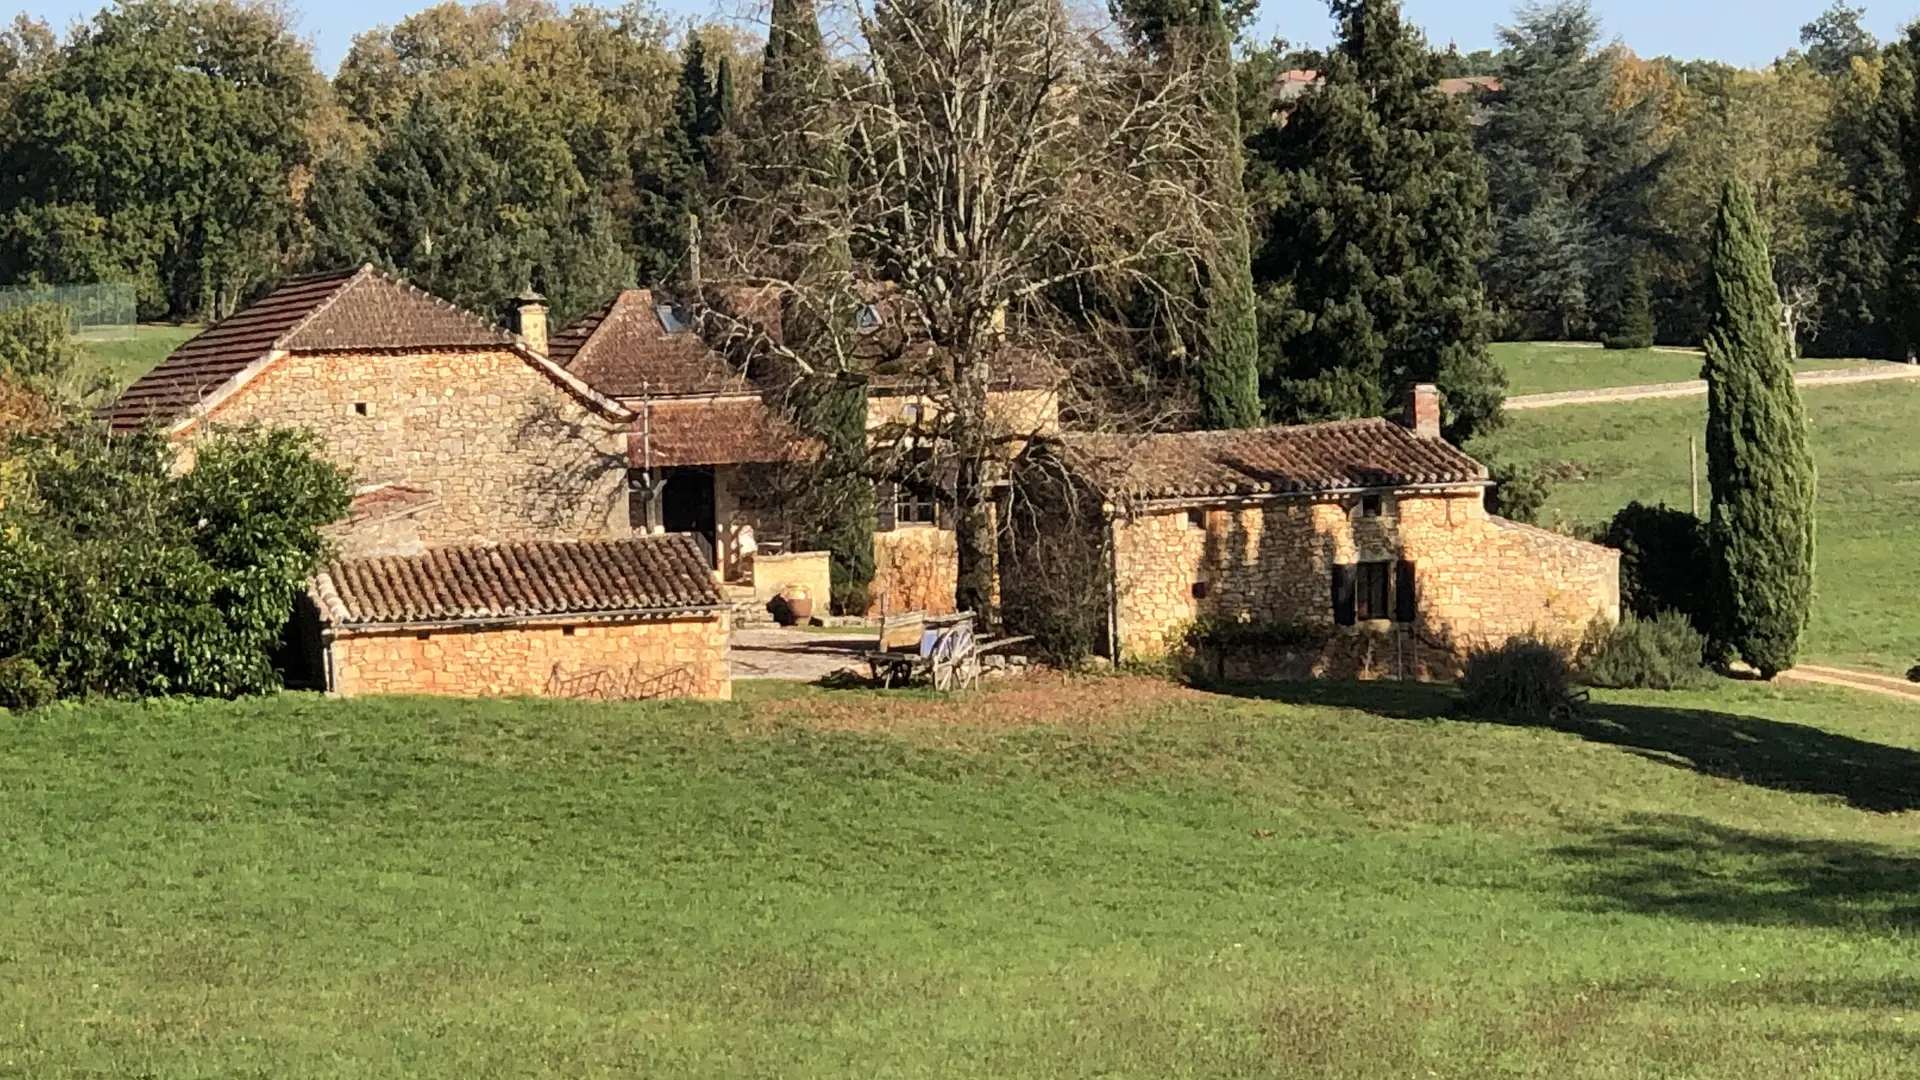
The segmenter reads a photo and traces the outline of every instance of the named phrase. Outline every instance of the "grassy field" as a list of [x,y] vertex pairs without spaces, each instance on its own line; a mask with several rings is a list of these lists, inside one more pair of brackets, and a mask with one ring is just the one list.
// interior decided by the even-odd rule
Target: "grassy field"
[[[1684,381],[1700,378],[1701,354],[1663,349],[1613,351],[1586,344],[1542,342],[1538,343],[1498,343],[1490,347],[1493,357],[1508,374],[1510,394],[1521,395]],[[1856,366],[1867,362],[1854,360],[1810,360],[1797,365],[1801,371]]]
[[205,328],[200,326],[178,326],[167,324],[152,324],[138,326],[134,337],[122,340],[84,339],[81,345],[86,362],[103,375],[113,393],[117,393],[156,365],[180,344]]
[[1008,687],[957,701],[759,686],[726,707],[330,700],[301,696],[231,704],[90,705],[1,720],[0,1075],[27,1077],[769,1076],[1463,1078],[1906,1078],[1920,1059],[1920,835],[1920,710],[1828,692],[1729,684],[1708,695],[1608,695],[1581,721],[1554,730],[1455,720],[1445,690],[1422,687],[1268,687],[1242,697],[1117,678]]
[[[1812,626],[1806,644],[1806,657],[1902,674],[1920,658],[1920,562],[1909,555],[1920,547],[1920,440],[1911,435],[1920,416],[1920,385],[1895,382],[1821,388],[1805,393],[1819,475],[1817,594]],[[1689,507],[1688,440],[1704,430],[1705,398],[1566,407],[1512,414],[1502,432],[1476,443],[1473,449],[1497,458],[1545,463],[1565,479],[1554,489],[1542,523],[1602,522],[1631,500]],[[1703,510],[1710,496],[1702,455],[1700,490]]]

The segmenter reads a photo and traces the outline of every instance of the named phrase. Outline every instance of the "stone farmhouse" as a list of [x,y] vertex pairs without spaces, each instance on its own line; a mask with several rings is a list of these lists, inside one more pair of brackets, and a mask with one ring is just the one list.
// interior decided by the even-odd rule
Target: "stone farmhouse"
[[[780,476],[811,467],[816,448],[787,424],[768,383],[709,346],[671,295],[627,289],[573,325],[550,335],[543,302],[531,293],[514,300],[511,331],[368,267],[292,281],[186,343],[102,412],[114,430],[158,429],[190,465],[195,435],[209,426],[259,423],[310,428],[359,483],[350,517],[334,527],[341,557],[319,575],[293,626],[313,683],[339,693],[373,692],[730,695],[726,657],[735,615],[802,586],[823,600],[829,591],[827,554],[794,550]],[[1108,655],[1160,653],[1172,632],[1200,617],[1319,629],[1311,654],[1286,658],[1286,674],[1451,675],[1468,648],[1531,630],[1569,638],[1618,613],[1618,553],[1488,515],[1485,468],[1440,439],[1438,393],[1418,388],[1405,426],[1379,420],[1145,437],[1060,433],[1054,377],[1046,364],[1022,361],[990,388],[989,408],[1009,449],[1009,494],[1017,498],[1034,475],[1068,479],[1050,513],[1017,513],[1004,531],[1016,551],[1042,537],[1087,543]],[[892,448],[895,478],[880,489],[874,610],[951,609],[957,549],[923,453],[936,402],[926,392],[927,347],[903,332],[882,299],[860,310],[861,346],[871,353],[867,424],[872,442]],[[732,314],[775,341],[780,333],[777,295],[743,286],[716,294]],[[1020,576],[1033,564],[1002,556],[1002,598],[1048,586]]]
[[[1079,531],[1084,549],[1099,566],[1107,655],[1148,656],[1169,651],[1169,637],[1203,617],[1295,629],[1300,646],[1269,651],[1247,675],[1425,678],[1454,676],[1468,651],[1524,632],[1577,641],[1595,619],[1619,618],[1619,552],[1488,514],[1486,469],[1441,438],[1438,391],[1424,385],[1415,389],[1406,425],[1374,419],[1248,430],[1136,436],[1070,434],[1021,467],[1024,478],[1070,478],[1067,485],[1030,480],[1029,488],[1050,490],[1049,511],[1014,515],[1015,530]],[[1003,573],[1003,590],[1042,586],[1018,581],[1011,561]]]

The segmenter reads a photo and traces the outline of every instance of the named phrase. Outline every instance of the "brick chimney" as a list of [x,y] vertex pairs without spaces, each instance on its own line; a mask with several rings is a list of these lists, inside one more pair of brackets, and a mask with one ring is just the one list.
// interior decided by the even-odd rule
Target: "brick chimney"
[[548,350],[548,309],[544,297],[529,287],[510,302],[513,329],[528,349],[544,357]]
[[1402,423],[1420,437],[1437,440],[1442,437],[1441,403],[1437,386],[1427,383],[1414,385],[1409,391]]

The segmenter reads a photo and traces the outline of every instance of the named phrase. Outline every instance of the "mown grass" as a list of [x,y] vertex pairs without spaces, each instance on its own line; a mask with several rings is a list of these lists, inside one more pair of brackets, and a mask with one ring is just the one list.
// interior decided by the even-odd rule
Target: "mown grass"
[[[1510,394],[1520,395],[1687,381],[1700,378],[1701,356],[1698,352],[1667,349],[1629,350],[1605,350],[1594,344],[1551,342],[1510,342],[1491,345],[1492,356],[1508,375]],[[1808,360],[1796,365],[1800,371],[1859,366],[1868,362],[1856,360]]]
[[[1920,562],[1908,556],[1920,546],[1920,441],[1911,434],[1920,415],[1920,387],[1903,381],[1817,388],[1804,393],[1819,479],[1816,602],[1805,651],[1808,658],[1903,674],[1920,656]],[[1604,521],[1630,500],[1690,507],[1688,440],[1704,434],[1705,400],[1696,398],[1573,406],[1510,414],[1506,428],[1472,447],[1495,458],[1545,463],[1561,478],[1547,504],[1542,520],[1560,527]],[[1699,487],[1703,515],[1711,497],[1702,450]]]
[[80,343],[84,359],[92,371],[98,374],[110,396],[116,394],[155,366],[183,342],[200,332],[205,327],[193,325],[144,324],[135,328],[134,337],[122,339],[82,339]]
[[673,1076],[1900,1077],[1920,1058],[1920,836],[1920,711],[1829,692],[1729,685],[1707,695],[1609,695],[1584,719],[1555,730],[1459,721],[1437,688],[1295,686],[1201,695],[1138,679],[999,689],[964,702],[757,687],[729,706],[277,699],[229,704],[104,705],[1,719],[0,1074],[22,1076]]

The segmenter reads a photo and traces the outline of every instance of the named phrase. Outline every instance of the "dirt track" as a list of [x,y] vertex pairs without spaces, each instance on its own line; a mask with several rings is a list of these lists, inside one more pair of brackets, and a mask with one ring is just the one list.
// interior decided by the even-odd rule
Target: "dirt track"
[[[1598,404],[1651,399],[1704,396],[1707,384],[1702,380],[1678,382],[1515,396],[1506,399],[1505,408],[1511,410],[1527,410],[1586,404]],[[1920,379],[1920,365],[1879,363],[1868,366],[1801,373],[1795,377],[1795,383],[1803,388],[1869,382]]]

